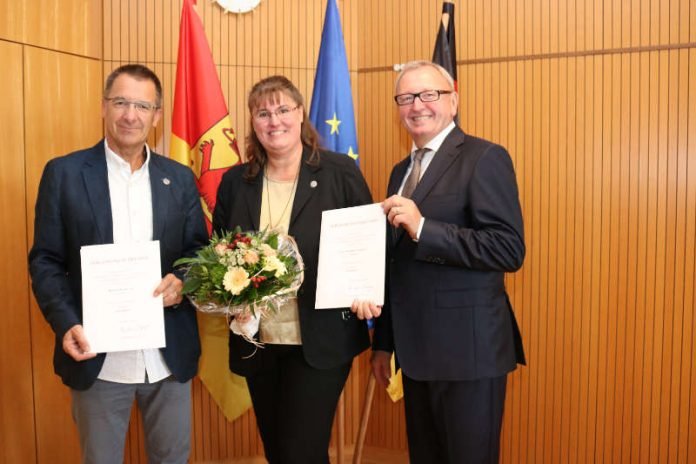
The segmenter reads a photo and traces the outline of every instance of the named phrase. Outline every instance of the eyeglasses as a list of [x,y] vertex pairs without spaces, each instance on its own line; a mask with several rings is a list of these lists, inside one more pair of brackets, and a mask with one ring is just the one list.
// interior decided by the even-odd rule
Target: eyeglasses
[[155,110],[159,109],[159,106],[148,102],[142,101],[133,101],[120,97],[115,97],[111,98],[105,98],[105,100],[109,102],[114,109],[118,111],[124,111],[130,108],[131,104],[135,108],[137,112],[142,114],[146,114]]
[[292,112],[298,109],[299,105],[291,108],[286,106],[282,106],[274,111],[264,109],[260,110],[254,114],[254,117],[257,121],[266,123],[271,121],[272,116],[275,115],[279,120],[284,121],[288,120]]
[[436,101],[440,99],[440,95],[445,94],[450,94],[454,92],[450,90],[426,90],[418,93],[406,93],[394,96],[394,99],[398,106],[403,106],[412,104],[415,102],[415,98],[419,98],[423,102],[431,102]]

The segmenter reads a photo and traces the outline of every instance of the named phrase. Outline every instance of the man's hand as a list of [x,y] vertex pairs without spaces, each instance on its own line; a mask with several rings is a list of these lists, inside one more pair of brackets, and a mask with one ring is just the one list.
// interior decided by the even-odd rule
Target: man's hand
[[183,288],[183,282],[170,272],[161,281],[155,290],[154,293],[155,298],[161,294],[163,295],[163,307],[173,306],[181,303],[183,298],[181,291]]
[[354,300],[351,306],[351,311],[361,320],[365,319],[369,320],[380,316],[382,310],[381,306],[374,304],[374,302],[366,300]]
[[373,351],[371,362],[373,373],[377,382],[381,387],[386,388],[389,384],[389,380],[391,376],[391,358],[392,354],[387,351]]
[[409,235],[411,239],[416,240],[419,226],[422,216],[416,204],[410,199],[397,195],[392,195],[381,204],[390,224],[395,227],[402,227]]
[[79,362],[96,357],[96,353],[90,352],[90,346],[84,334],[84,331],[82,325],[74,325],[64,335],[62,343],[63,350],[76,361]]

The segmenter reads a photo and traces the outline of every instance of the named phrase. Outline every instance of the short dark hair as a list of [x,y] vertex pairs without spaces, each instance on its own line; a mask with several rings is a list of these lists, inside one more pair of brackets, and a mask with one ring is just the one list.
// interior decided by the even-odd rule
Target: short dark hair
[[162,98],[162,88],[160,80],[152,70],[146,66],[141,64],[125,64],[113,70],[106,79],[103,94],[103,98],[108,98],[114,82],[116,78],[122,74],[128,75],[138,80],[148,80],[154,83],[156,90],[156,105],[161,108]]

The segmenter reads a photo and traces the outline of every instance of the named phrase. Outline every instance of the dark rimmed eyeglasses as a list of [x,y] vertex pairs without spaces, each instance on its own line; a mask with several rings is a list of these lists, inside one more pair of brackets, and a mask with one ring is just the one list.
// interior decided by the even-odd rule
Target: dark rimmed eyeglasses
[[423,102],[431,102],[439,100],[442,94],[450,94],[454,92],[450,90],[426,90],[418,93],[406,93],[394,96],[394,99],[398,106],[403,106],[413,104],[416,98],[419,98]]

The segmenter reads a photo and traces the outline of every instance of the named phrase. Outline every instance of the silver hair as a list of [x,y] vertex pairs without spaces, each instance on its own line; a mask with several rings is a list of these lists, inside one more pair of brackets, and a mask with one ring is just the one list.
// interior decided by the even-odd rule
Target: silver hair
[[455,90],[454,85],[454,81],[452,77],[446,69],[439,65],[430,61],[422,60],[416,60],[405,63],[401,66],[401,70],[396,80],[394,88],[395,93],[403,76],[407,73],[416,69],[427,67],[430,67],[437,70],[447,81],[450,88],[447,90]]

